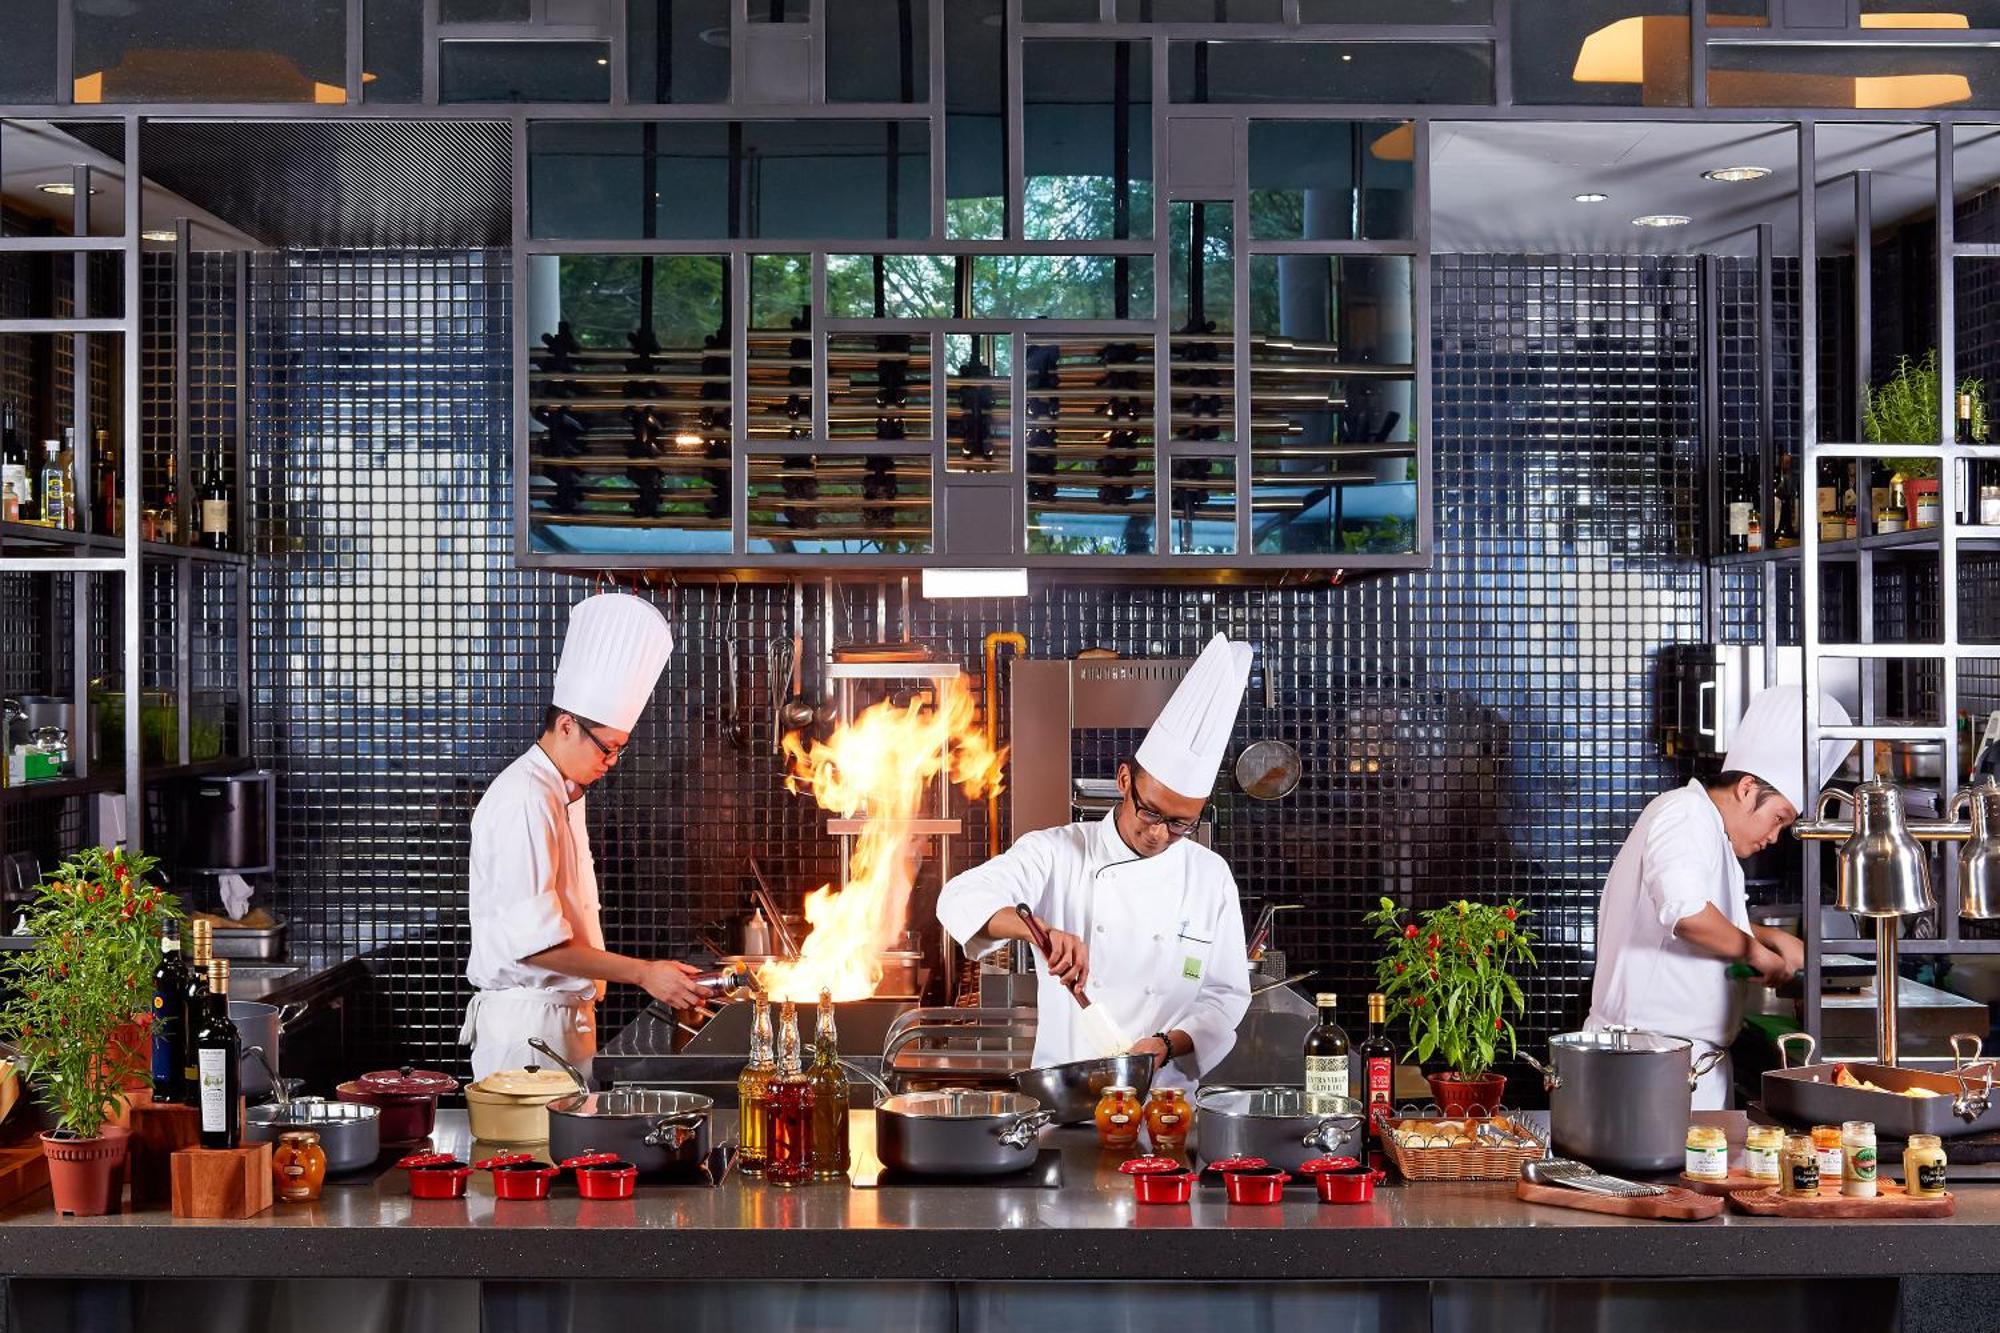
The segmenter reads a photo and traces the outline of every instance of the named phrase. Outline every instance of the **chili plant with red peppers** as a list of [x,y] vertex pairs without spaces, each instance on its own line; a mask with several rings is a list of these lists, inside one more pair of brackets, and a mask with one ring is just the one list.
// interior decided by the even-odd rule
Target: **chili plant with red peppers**
[[79,1138],[96,1137],[130,1085],[144,1083],[151,1069],[150,1034],[153,974],[160,960],[160,932],[165,922],[181,917],[177,901],[147,881],[156,859],[115,849],[91,848],[78,853],[45,877],[26,919],[26,932],[38,939],[34,948],[11,956],[3,965],[13,998],[0,1013],[0,1025],[22,1054],[26,1075],[56,1116],[60,1130]]
[[1536,967],[1535,937],[1525,924],[1530,914],[1517,900],[1494,906],[1456,899],[1421,915],[1410,914],[1391,899],[1382,898],[1378,909],[1364,917],[1386,949],[1377,965],[1377,988],[1387,999],[1390,1023],[1400,1019],[1407,1024],[1411,1058],[1420,1064],[1439,1058],[1461,1079],[1475,1079],[1489,1070],[1503,1046],[1510,1056],[1515,1052],[1516,1030],[1507,1015],[1523,1012],[1524,996],[1516,976]]

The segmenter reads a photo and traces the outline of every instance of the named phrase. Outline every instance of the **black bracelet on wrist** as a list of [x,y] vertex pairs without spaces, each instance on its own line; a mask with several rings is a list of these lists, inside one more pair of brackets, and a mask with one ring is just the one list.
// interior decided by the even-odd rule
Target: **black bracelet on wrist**
[[1155,1038],[1159,1040],[1164,1048],[1161,1056],[1157,1058],[1156,1069],[1161,1068],[1173,1059],[1173,1045],[1172,1040],[1168,1033],[1164,1031],[1154,1033]]

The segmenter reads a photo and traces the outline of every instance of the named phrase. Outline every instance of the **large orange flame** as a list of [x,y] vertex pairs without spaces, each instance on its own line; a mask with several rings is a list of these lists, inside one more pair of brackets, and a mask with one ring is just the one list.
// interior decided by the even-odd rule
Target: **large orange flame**
[[804,908],[809,930],[796,961],[771,963],[760,970],[758,982],[774,999],[810,1002],[826,987],[840,1002],[872,997],[882,974],[878,955],[895,948],[906,926],[919,839],[910,831],[942,771],[972,799],[999,790],[1005,751],[992,749],[977,726],[973,696],[961,679],[953,679],[937,689],[935,701],[926,695],[900,707],[893,699],[875,703],[823,743],[792,732],[783,740],[789,768],[788,790],[811,793],[820,807],[841,817],[866,820],[853,845],[846,888],[823,886],[807,895]]

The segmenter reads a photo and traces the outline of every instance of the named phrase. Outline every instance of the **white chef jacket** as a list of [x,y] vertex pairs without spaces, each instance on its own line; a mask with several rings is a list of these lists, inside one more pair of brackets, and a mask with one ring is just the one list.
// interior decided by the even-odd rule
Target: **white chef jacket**
[[[1726,978],[1728,963],[1673,935],[1675,924],[1711,905],[1733,924],[1749,933],[1743,869],[1729,842],[1720,812],[1699,781],[1655,798],[1645,808],[1612,864],[1600,901],[1596,963],[1587,1028],[1623,1025],[1693,1039],[1697,1058],[1709,1047],[1726,1049],[1740,1027],[1736,987]],[[1694,1109],[1722,1109],[1729,1091],[1729,1067],[1726,1059],[1697,1084]]]
[[571,940],[603,948],[599,899],[585,823],[585,802],[537,744],[510,765],[493,781],[473,814],[470,844],[470,950],[466,977],[478,991],[461,1032],[461,1042],[473,1045],[474,1076],[546,1061],[525,1044],[529,1036],[540,1036],[580,1064],[595,1052],[594,1007],[603,983],[559,973],[522,960]]
[[[942,890],[937,911],[941,922],[971,957],[984,956],[1005,942],[983,932],[994,913],[1023,902],[1052,926],[1085,939],[1089,953],[1087,993],[1119,1030],[1136,1042],[1159,1032],[1180,1028],[1191,1038],[1193,1050],[1159,1071],[1154,1085],[1186,1087],[1228,1055],[1249,1000],[1248,970],[1236,884],[1224,860],[1188,838],[1177,840],[1156,857],[1142,858],[1129,849],[1116,829],[1115,810],[1096,823],[1079,823],[1025,834],[1004,854],[953,878]],[[1039,975],[1037,1037],[1032,1059],[1036,1067],[1094,1058],[1080,1009],[1066,988],[1044,967]]]

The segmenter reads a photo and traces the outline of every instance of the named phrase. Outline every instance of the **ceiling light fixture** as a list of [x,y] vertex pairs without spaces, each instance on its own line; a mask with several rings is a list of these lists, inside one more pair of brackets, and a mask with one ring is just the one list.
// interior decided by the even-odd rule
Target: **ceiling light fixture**
[[178,239],[177,231],[168,229],[154,229],[141,231],[141,236],[143,240],[155,242],[172,243]]
[[1704,171],[1700,174],[1706,180],[1729,183],[1748,182],[1762,179],[1771,175],[1771,168],[1757,166],[1733,166]]
[[[41,192],[54,196],[74,198],[77,189],[72,181],[53,181],[38,185],[37,189]],[[97,188],[92,187],[89,194],[95,195],[101,192]]]
[[1677,214],[1648,214],[1632,218],[1632,225],[1651,228],[1670,228],[1688,225],[1692,220],[1689,216]]
[[1598,192],[1583,192],[1573,196],[1573,201],[1582,204],[1593,204],[1607,202],[1609,195]]

